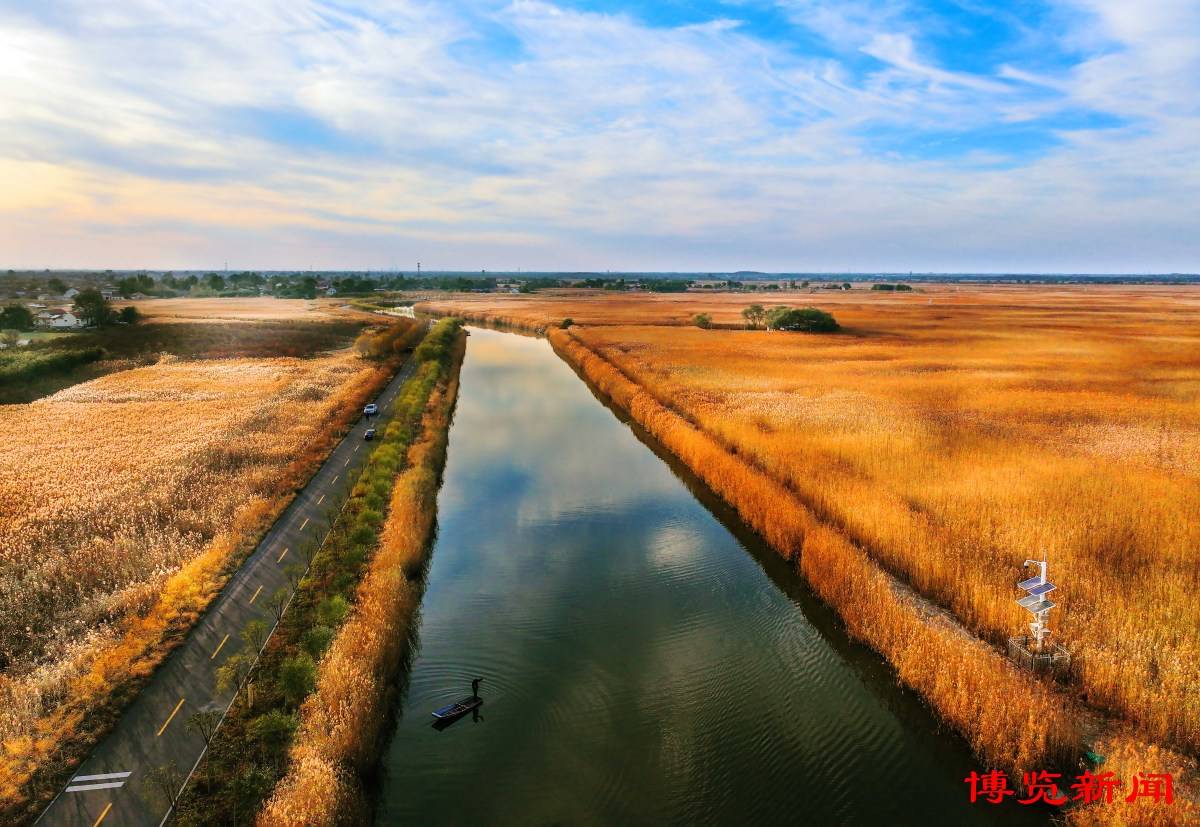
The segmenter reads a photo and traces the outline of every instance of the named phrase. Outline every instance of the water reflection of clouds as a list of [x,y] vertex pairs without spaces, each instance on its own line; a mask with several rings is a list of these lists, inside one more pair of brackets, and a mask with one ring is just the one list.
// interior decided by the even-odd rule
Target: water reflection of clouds
[[[729,533],[646,448],[605,409],[544,342],[478,330],[472,336],[439,509],[439,531],[422,608],[419,649],[405,708],[390,754],[380,823],[425,823],[434,812],[446,823],[788,823],[883,823],[890,812],[905,812],[926,823],[945,823],[946,802],[957,800],[960,760],[944,761],[913,740],[913,727],[879,703],[879,695],[896,696],[890,676],[874,687],[840,657]],[[433,732],[424,713],[456,694],[476,675],[484,675],[485,724]],[[871,784],[896,792],[883,808],[860,795]],[[933,726],[919,706],[916,729],[925,733]]]
[[[670,474],[661,472],[661,461],[643,447],[609,411],[597,403],[581,380],[553,352],[546,341],[520,337],[494,331],[472,329],[463,381],[472,385],[471,393],[464,395],[457,413],[454,440],[462,445],[464,459],[469,457],[471,484],[528,485],[517,505],[516,517],[524,523],[554,522],[578,513],[600,511],[613,512],[645,503],[648,498],[680,499],[687,496]],[[473,375],[489,373],[486,381],[472,381]]]
[[704,540],[696,530],[680,522],[674,521],[657,527],[648,543],[648,551],[653,562],[658,566],[665,569],[677,569],[693,563],[700,555],[700,547]]

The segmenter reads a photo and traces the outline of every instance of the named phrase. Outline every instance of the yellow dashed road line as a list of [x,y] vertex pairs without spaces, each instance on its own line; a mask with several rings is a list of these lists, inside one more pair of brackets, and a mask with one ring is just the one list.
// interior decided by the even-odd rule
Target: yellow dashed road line
[[156,734],[156,738],[162,735],[162,734],[181,708],[184,702],[184,698],[181,698],[171,713]]

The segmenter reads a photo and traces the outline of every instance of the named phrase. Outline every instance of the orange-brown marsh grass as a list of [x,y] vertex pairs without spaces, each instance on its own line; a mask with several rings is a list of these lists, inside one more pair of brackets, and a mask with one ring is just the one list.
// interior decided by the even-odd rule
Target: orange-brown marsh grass
[[[1021,562],[1047,551],[1060,605],[1051,625],[1076,655],[1074,681],[1088,701],[1132,721],[1145,737],[1193,754],[1200,749],[1200,455],[1200,290],[1187,287],[932,287],[910,294],[876,294],[859,286],[847,292],[822,291],[775,294],[600,295],[580,292],[528,297],[458,297],[432,306],[472,316],[554,324],[566,316],[585,326],[571,330],[580,343],[609,360],[647,392],[786,487],[816,517],[993,644],[1022,631],[1028,618],[1014,603]],[[717,325],[740,325],[740,310],[753,302],[819,306],[836,314],[845,332],[826,336],[679,326],[697,312],[710,313]]]

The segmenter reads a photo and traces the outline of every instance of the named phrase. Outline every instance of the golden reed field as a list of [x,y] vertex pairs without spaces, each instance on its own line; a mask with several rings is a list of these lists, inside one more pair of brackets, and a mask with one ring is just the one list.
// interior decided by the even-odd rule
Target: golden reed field
[[135,305],[147,320],[155,323],[287,321],[301,320],[320,321],[364,315],[348,306],[346,302],[327,298],[313,299],[285,299],[265,296],[261,297],[227,298],[192,298],[150,299],[120,303]]
[[[988,758],[1000,765],[1028,768],[1091,745],[1123,768],[1150,761],[1187,777],[1200,747],[1200,434],[1200,289],[1181,287],[934,287],[910,294],[874,294],[859,285],[847,293],[617,295],[580,291],[530,297],[474,296],[433,303],[434,311],[534,328],[552,328],[569,316],[578,326],[550,333],[554,347],[702,476],[785,556],[794,557],[816,590],[840,611],[852,633],[868,641]],[[1021,562],[1047,552],[1060,608],[1051,614],[1056,637],[1074,652],[1074,672],[1066,689],[1041,684],[1014,670],[999,653],[1006,637],[1023,632],[1028,616],[1014,604]],[[844,331],[825,336],[742,330],[740,310],[753,302],[819,306],[835,314]],[[685,326],[698,311],[711,314],[719,330]],[[943,624],[927,605],[948,612],[953,622]],[[1156,817],[1197,817],[1194,809]],[[922,599],[888,584],[899,581]]]
[[27,404],[0,407],[0,593],[0,804],[21,800],[32,772],[65,759],[64,745],[89,737],[83,730],[96,725],[91,716],[123,682],[149,673],[162,655],[163,638],[188,627],[222,583],[228,566],[240,559],[326,452],[336,432],[390,373],[380,363],[363,361],[349,349],[309,359],[292,358],[181,360],[165,356],[156,364],[108,375]]

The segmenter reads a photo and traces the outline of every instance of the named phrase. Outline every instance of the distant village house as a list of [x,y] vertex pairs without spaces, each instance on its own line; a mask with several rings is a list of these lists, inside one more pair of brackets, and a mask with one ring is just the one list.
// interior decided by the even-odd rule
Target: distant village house
[[39,326],[52,329],[69,329],[83,327],[83,321],[74,313],[65,309],[47,309],[36,314],[35,321]]

